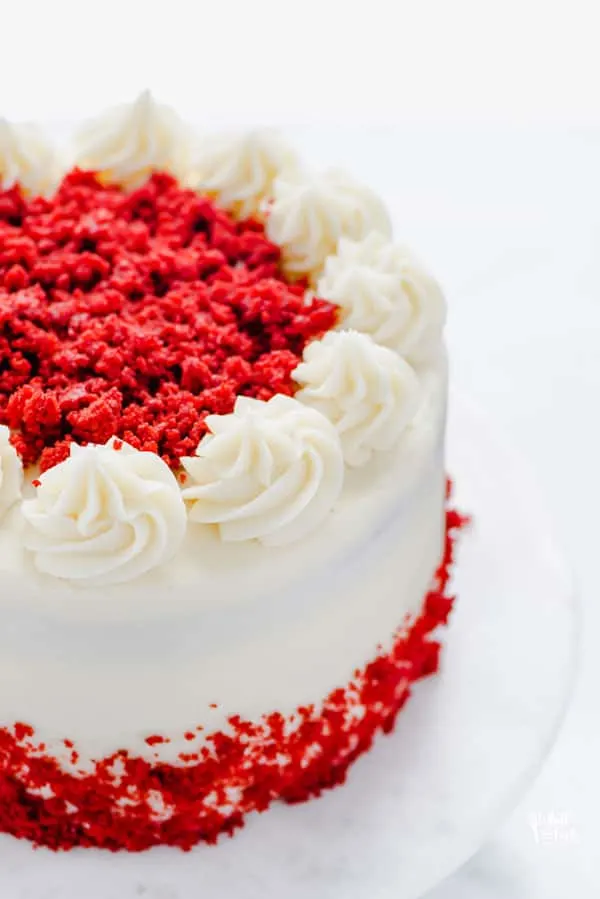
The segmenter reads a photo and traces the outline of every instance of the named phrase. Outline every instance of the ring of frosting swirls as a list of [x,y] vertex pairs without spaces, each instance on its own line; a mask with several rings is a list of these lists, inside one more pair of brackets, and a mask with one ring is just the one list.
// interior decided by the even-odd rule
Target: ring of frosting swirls
[[182,462],[191,482],[182,495],[190,504],[190,520],[218,526],[221,538],[226,541],[258,540],[267,545],[279,545],[292,542],[308,534],[326,517],[338,498],[342,487],[344,466],[340,443],[334,427],[321,414],[282,394],[277,394],[267,402],[239,396],[232,414],[212,415],[205,420],[211,432],[201,440],[194,457],[183,458]]
[[35,565],[41,572],[89,586],[100,586],[131,581],[172,558],[182,542],[186,528],[186,510],[176,478],[158,455],[138,450],[113,438],[103,445],[72,446],[69,458],[42,474],[34,498],[23,501],[22,511],[26,524],[25,547],[34,554]]
[[416,414],[420,400],[420,386],[416,373],[404,359],[389,349],[378,345],[367,335],[351,331],[328,332],[323,339],[312,342],[305,349],[302,363],[293,371],[293,377],[302,387],[295,397],[301,402],[319,411],[333,423],[339,433],[346,464],[359,467],[369,461],[374,451],[391,450]]

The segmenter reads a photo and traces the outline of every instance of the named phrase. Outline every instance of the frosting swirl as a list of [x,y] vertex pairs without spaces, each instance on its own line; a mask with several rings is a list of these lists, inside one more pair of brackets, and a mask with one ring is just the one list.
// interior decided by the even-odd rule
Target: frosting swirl
[[418,411],[420,394],[419,381],[414,371],[406,361],[391,350],[378,345],[367,335],[352,331],[340,331],[327,333],[323,339],[310,343],[305,349],[302,362],[293,373],[293,377],[303,387],[296,395],[297,400],[319,411],[333,423],[340,436],[345,461],[351,466],[361,466],[369,460],[374,451],[391,450]]
[[20,497],[23,478],[22,463],[15,449],[9,442],[10,432],[6,426],[0,424],[0,520]]
[[80,131],[76,139],[76,163],[81,168],[97,172],[101,182],[115,184],[127,189],[134,189],[144,183],[154,171],[167,171],[182,181],[189,173],[192,141],[189,129],[169,106],[157,102],[149,91],[145,91],[131,104],[125,104],[115,107],[91,122]]
[[268,130],[235,134],[221,134],[205,140],[201,144],[197,161],[197,173],[196,189],[213,196],[220,206],[231,211],[240,219],[258,215],[265,200],[271,196],[275,179],[283,173],[295,170],[298,164],[295,154],[275,131]]
[[209,416],[206,421],[211,432],[201,440],[194,457],[183,458],[182,463],[194,484],[183,491],[184,498],[191,503],[190,517],[193,521],[218,525],[221,537],[226,541],[257,539],[267,545],[279,545],[292,542],[308,534],[326,517],[340,495],[343,479],[343,460],[339,439],[333,426],[321,414],[282,394],[276,394],[267,402],[239,396],[232,414]]
[[389,217],[383,204],[372,191],[338,170],[330,170],[317,175],[279,178],[274,182],[273,201],[269,210],[266,231],[270,239],[281,246],[285,270],[293,277],[309,277],[314,284],[321,273],[326,257],[335,252],[339,239],[344,236],[359,240],[374,230],[388,235],[392,232]]
[[427,359],[439,349],[445,318],[445,301],[440,287],[407,248],[389,241],[382,234],[372,233],[361,241],[341,239],[336,253],[327,258],[323,272],[317,284],[317,294],[338,304],[342,310],[342,326],[368,334],[377,342],[399,352],[411,361]]
[[0,187],[6,191],[19,183],[24,192],[33,195],[48,194],[55,188],[58,177],[58,166],[56,154],[52,146],[48,143],[39,129],[30,124],[13,124],[0,117]]
[[112,437],[105,445],[71,446],[71,457],[41,475],[35,498],[23,502],[22,510],[27,526],[25,545],[34,555],[36,567],[42,572],[90,586],[108,585],[130,581],[172,558],[184,537],[186,526],[186,511],[176,479],[166,464],[154,453],[138,451]]

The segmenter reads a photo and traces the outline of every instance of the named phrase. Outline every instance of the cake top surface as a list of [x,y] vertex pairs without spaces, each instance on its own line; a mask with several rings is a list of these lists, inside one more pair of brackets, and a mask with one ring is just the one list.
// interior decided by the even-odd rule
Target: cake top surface
[[279,268],[280,249],[266,237],[263,224],[253,219],[237,221],[208,198],[182,187],[169,175],[153,175],[133,193],[102,185],[94,175],[77,171],[67,175],[52,198],[24,197],[16,186],[3,195],[0,225],[0,313],[6,368],[0,376],[0,420],[15,432],[14,444],[26,465],[40,462],[42,471],[68,457],[70,441],[101,443],[117,435],[138,449],[159,453],[171,467],[178,468],[180,456],[192,454],[206,430],[205,415],[230,413],[238,393],[266,400],[276,393],[293,393],[292,373],[308,340],[320,337],[336,323],[336,305],[314,297],[306,304],[302,284],[287,284]]
[[60,151],[33,127],[0,122],[0,528],[13,528],[16,513],[28,559],[41,575],[87,587],[131,582],[177,558],[190,527],[211,529],[223,543],[252,541],[271,546],[297,541],[317,530],[339,501],[350,469],[368,469],[392,451],[416,427],[428,377],[443,357],[444,300],[438,285],[409,251],[393,240],[388,212],[374,193],[341,171],[310,172],[280,136],[267,130],[201,138],[170,109],[145,92],[133,103],[114,108],[83,127],[70,147]]

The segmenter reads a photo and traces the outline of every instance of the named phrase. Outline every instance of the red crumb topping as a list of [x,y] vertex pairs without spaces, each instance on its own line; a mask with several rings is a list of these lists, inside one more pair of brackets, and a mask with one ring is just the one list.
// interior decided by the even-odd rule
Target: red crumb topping
[[267,399],[277,392],[293,393],[291,374],[308,339],[320,336],[335,325],[336,307],[317,298],[305,305],[302,285],[287,285],[279,269],[279,248],[267,239],[262,225],[255,220],[235,221],[207,198],[180,187],[172,177],[158,173],[132,194],[99,184],[94,175],[76,170],[67,175],[53,199],[23,197],[17,188],[0,193],[0,421],[18,433],[12,439],[26,465],[41,460],[42,471],[68,457],[70,441],[103,443],[114,434],[137,448],[157,452],[175,469],[181,456],[192,453],[204,432],[206,414],[231,412],[237,394]]
[[[390,652],[381,652],[348,684],[332,692],[319,707],[305,706],[288,718],[275,711],[254,722],[231,716],[227,732],[211,733],[198,753],[181,753],[179,765],[146,761],[123,750],[96,762],[91,773],[70,774],[36,742],[33,729],[23,724],[0,730],[0,830],[59,851],[81,846],[137,852],[162,843],[188,849],[200,841],[210,843],[242,826],[247,813],[265,810],[276,798],[291,803],[302,802],[345,781],[351,762],[370,748],[377,732],[390,732],[415,680],[437,671],[441,646],[432,634],[447,621],[454,599],[446,593],[457,533],[466,521],[458,513],[448,510],[445,552],[433,587],[424,600],[421,615],[410,628],[399,631]],[[41,787],[51,788],[54,796],[45,799],[39,792]],[[146,743],[162,742],[168,738],[152,736]],[[157,794],[161,813],[157,813]]]
[[168,743],[169,741],[168,739],[160,735],[151,735],[146,738],[145,741],[149,746],[160,745],[158,744]]

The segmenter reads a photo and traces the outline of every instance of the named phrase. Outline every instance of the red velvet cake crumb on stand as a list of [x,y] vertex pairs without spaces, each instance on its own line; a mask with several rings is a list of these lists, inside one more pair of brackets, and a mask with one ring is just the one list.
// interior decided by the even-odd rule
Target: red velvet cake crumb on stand
[[[467,520],[450,508],[446,514],[446,541],[442,560],[418,618],[398,632],[390,651],[382,652],[354,676],[351,682],[332,692],[319,707],[302,707],[291,718],[274,711],[256,723],[232,716],[227,731],[209,734],[200,752],[181,754],[180,765],[148,762],[122,751],[94,763],[92,772],[70,773],[46,755],[31,725],[21,722],[0,731],[0,830],[59,851],[81,846],[117,850],[142,851],[160,843],[187,849],[199,842],[210,843],[242,826],[247,813],[265,810],[276,798],[291,803],[301,802],[343,782],[353,760],[369,749],[377,732],[391,732],[398,714],[410,694],[411,683],[438,670],[440,647],[434,632],[447,621],[454,600],[447,592],[457,534]],[[71,764],[78,765],[77,746],[65,738],[65,745],[72,747]],[[168,742],[169,737],[152,733],[146,743]]]

